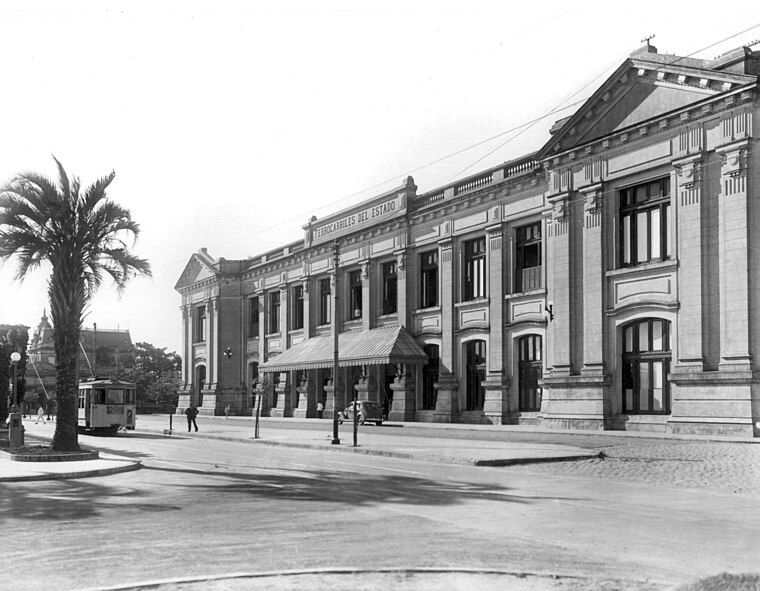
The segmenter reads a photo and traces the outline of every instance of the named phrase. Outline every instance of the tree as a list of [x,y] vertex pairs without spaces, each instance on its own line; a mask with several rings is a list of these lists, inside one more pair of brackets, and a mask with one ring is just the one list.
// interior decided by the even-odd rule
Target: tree
[[118,377],[136,383],[137,397],[138,403],[149,403],[172,406],[177,404],[178,391],[183,383],[179,374],[181,367],[181,357],[175,352],[168,353],[165,348],[159,348],[145,342],[140,342],[135,344],[129,352],[122,356],[121,364],[122,368]]
[[77,428],[78,356],[79,339],[84,312],[106,275],[112,277],[121,295],[129,279],[137,275],[150,275],[149,262],[133,255],[125,241],[129,238],[136,239],[139,234],[139,225],[132,220],[130,212],[109,199],[105,193],[115,176],[114,172],[83,189],[77,176],[70,178],[59,161],[54,157],[58,172],[58,183],[34,172],[20,174],[0,189],[0,262],[15,256],[18,263],[16,279],[20,281],[46,261],[52,268],[48,286],[55,351],[58,413],[55,432],[51,448],[58,451],[78,450]]

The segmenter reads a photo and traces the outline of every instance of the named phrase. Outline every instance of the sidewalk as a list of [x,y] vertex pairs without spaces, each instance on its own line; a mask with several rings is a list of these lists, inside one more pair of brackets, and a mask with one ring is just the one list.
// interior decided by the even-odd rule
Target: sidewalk
[[[284,428],[279,420],[263,419],[260,424],[260,438],[254,439],[254,421],[249,418],[199,418],[200,432],[187,433],[184,417],[174,416],[173,431],[169,434],[168,415],[139,415],[136,432],[163,434],[172,438],[197,438],[247,442],[253,445],[268,445],[321,450],[339,453],[357,453],[426,461],[484,466],[497,466],[541,462],[581,460],[598,456],[598,452],[568,445],[488,441],[474,439],[447,439],[443,430],[440,437],[430,438],[404,436],[401,429],[390,426],[379,427],[364,425],[359,427],[357,448],[353,446],[353,425],[346,422],[339,427],[340,444],[332,445],[332,422],[322,421],[317,429],[299,429],[296,425]],[[101,453],[101,459],[72,462],[27,462],[11,461],[6,453],[0,453],[0,482],[9,481],[86,477],[104,475],[140,468],[138,461]],[[24,420],[27,444],[36,444],[50,438],[53,432],[52,425],[35,425],[32,420]]]

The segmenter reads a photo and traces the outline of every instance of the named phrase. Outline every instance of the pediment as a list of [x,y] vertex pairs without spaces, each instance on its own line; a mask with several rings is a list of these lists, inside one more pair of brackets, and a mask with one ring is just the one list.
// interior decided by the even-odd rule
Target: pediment
[[708,93],[687,87],[683,88],[663,86],[649,83],[636,83],[629,87],[614,104],[608,106],[604,105],[597,105],[597,109],[604,112],[596,119],[592,119],[588,128],[579,138],[579,143],[583,143],[597,139],[623,129],[630,127],[701,100],[712,93]]
[[744,84],[754,77],[738,74],[731,74],[677,64],[655,63],[629,59],[571,116],[555,124],[553,136],[539,152],[538,157],[543,158],[567,151],[626,129],[631,129],[710,98]]
[[200,260],[198,256],[194,254],[189,260],[178,281],[175,287],[175,291],[192,285],[207,279],[216,277],[216,273],[213,268],[208,265],[204,262]]

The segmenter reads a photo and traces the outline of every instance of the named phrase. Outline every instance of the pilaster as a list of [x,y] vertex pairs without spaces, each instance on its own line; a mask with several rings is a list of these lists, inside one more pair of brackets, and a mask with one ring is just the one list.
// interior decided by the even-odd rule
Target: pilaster
[[293,411],[291,387],[293,380],[291,372],[280,372],[280,381],[274,386],[277,393],[277,402],[275,407],[271,409],[271,417],[289,417],[293,416]]
[[369,330],[373,325],[376,307],[376,301],[372,283],[372,277],[375,266],[372,261],[366,260],[361,263],[362,297],[362,330]]
[[748,142],[744,140],[718,149],[718,153],[721,157],[721,169],[719,203],[720,288],[721,349],[719,367],[720,371],[745,371],[750,368],[749,299],[749,225],[747,171]]
[[409,312],[409,292],[407,266],[408,254],[404,251],[399,251],[395,253],[397,265],[397,312],[398,322],[400,325],[407,326],[410,319]]
[[582,246],[583,260],[583,363],[582,374],[587,375],[603,376],[604,372],[604,348],[605,336],[603,284],[604,274],[604,257],[602,184],[598,184],[581,190],[580,194],[583,199],[583,242]]
[[675,372],[703,371],[704,358],[703,343],[704,336],[703,316],[704,312],[703,289],[704,259],[702,234],[704,222],[702,218],[702,155],[697,155],[674,162],[676,173],[676,192],[674,204],[677,209],[678,228],[679,292],[679,317],[675,327],[678,332],[678,357],[674,368]]
[[434,422],[441,423],[451,423],[456,421],[459,415],[458,392],[459,384],[453,373],[440,373],[438,382],[434,384],[437,391],[437,395],[436,406],[434,414]]
[[571,289],[570,228],[569,193],[564,193],[548,198],[553,210],[547,224],[547,304],[551,305],[554,318],[547,327],[550,357],[547,369],[554,375],[569,375],[571,371],[571,353],[570,349],[571,339]]
[[413,376],[407,375],[408,367],[403,367],[390,387],[393,392],[392,406],[389,413],[389,420],[396,421],[414,421],[416,410],[416,403]]
[[316,417],[317,394],[313,371],[305,371],[298,376],[299,381],[296,389],[298,393],[298,401],[296,406],[293,411],[293,416],[297,418]]
[[490,308],[489,312],[490,335],[488,351],[487,375],[484,383],[485,395],[483,411],[487,421],[498,425],[503,424],[509,411],[508,394],[504,372],[504,311],[505,307],[504,292],[504,276],[503,231],[502,225],[487,228],[489,282],[488,280]]

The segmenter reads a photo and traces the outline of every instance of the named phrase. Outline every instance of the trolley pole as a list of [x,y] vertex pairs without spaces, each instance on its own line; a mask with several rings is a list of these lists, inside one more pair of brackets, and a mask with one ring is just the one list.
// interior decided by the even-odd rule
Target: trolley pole
[[339,244],[337,240],[334,243],[334,269],[333,294],[333,312],[332,316],[334,352],[333,359],[333,437],[331,442],[334,446],[340,444],[338,429],[338,412],[339,412],[337,400],[339,353],[338,317],[339,305],[339,291],[338,287],[339,281]]

